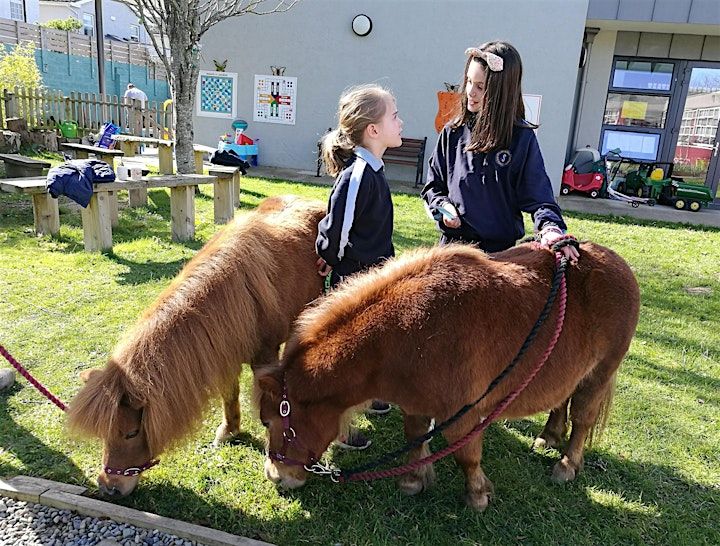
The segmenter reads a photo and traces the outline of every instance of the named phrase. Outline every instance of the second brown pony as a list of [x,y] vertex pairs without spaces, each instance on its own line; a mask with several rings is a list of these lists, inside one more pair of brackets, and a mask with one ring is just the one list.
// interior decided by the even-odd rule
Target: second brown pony
[[[285,458],[286,464],[266,459],[266,476],[287,488],[304,484],[307,474],[302,465],[323,453],[336,434],[345,412],[369,399],[377,398],[397,404],[403,410],[408,441],[426,433],[432,418],[442,421],[481,395],[494,377],[513,359],[543,308],[553,275],[555,261],[550,251],[524,245],[490,257],[471,247],[454,246],[418,251],[389,262],[382,268],[354,278],[299,317],[297,331],[288,342],[282,364],[255,373],[261,420],[268,427],[269,451]],[[566,316],[563,333],[544,367],[501,417],[512,418],[553,410],[537,444],[559,446],[567,431],[568,406],[572,429],[570,440],[552,474],[556,481],[569,481],[582,469],[584,443],[610,402],[616,371],[634,335],[639,309],[639,289],[628,264],[607,248],[583,243],[579,264],[568,271]],[[486,399],[443,433],[449,443],[461,438],[521,382],[548,346],[557,316],[557,305],[519,365]],[[453,454],[466,475],[467,503],[480,511],[486,507],[493,487],[481,468],[482,434]],[[400,488],[408,494],[418,493],[434,480],[433,466],[426,465],[400,479]],[[411,462],[430,454],[426,444],[410,452]]]
[[316,273],[314,245],[318,223],[326,210],[321,203],[288,197],[267,199],[255,211],[240,217],[217,233],[189,263],[149,308],[115,350],[105,368],[85,373],[86,384],[71,402],[68,413],[70,429],[104,440],[103,469],[97,480],[104,494],[120,496],[128,495],[137,484],[138,476],[117,474],[107,469],[137,469],[192,431],[211,397],[221,394],[224,402],[224,421],[217,430],[216,443],[239,434],[240,416],[238,376],[243,362],[255,366],[277,360],[278,349],[288,336],[292,322],[306,305],[322,293],[322,280]]

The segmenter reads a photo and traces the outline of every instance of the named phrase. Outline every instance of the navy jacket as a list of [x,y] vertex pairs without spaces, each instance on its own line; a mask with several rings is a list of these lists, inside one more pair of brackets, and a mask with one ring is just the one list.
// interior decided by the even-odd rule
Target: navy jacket
[[61,195],[65,195],[85,208],[88,206],[93,193],[92,183],[111,182],[115,181],[115,174],[111,166],[102,161],[91,159],[70,161],[49,170],[46,181],[46,187],[52,197],[57,198]]
[[393,222],[393,209],[390,191],[384,173],[384,164],[365,148],[357,147],[354,156],[337,178],[330,196],[327,215],[319,222],[316,246],[317,254],[342,275],[348,275],[395,255],[392,242]]
[[[513,246],[525,234],[521,212],[531,213],[537,232],[550,222],[565,230],[566,226],[555,198],[534,131],[528,126],[514,127],[510,148],[486,153],[464,152],[470,140],[470,129],[465,125],[453,130],[448,124],[440,134],[438,142],[429,163],[427,182],[422,191],[422,195],[439,228],[447,237],[479,242],[479,246],[489,252],[496,252]],[[453,203],[460,215],[462,224],[457,230],[444,225],[437,207],[447,202]]]

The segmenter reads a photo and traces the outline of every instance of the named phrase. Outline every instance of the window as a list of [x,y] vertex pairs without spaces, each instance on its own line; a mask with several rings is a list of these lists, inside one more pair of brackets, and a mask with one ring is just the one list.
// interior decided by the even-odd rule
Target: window
[[90,36],[94,35],[94,14],[84,13],[83,16],[83,31],[85,35]]
[[600,146],[602,154],[619,147],[623,156],[640,160],[657,160],[662,148],[667,140],[672,137],[668,126],[671,106],[671,98],[676,86],[673,77],[678,63],[670,60],[638,58],[615,58],[609,85],[603,120]]
[[664,128],[666,120],[669,101],[669,96],[659,96],[618,93],[608,93],[603,123],[607,125],[653,128]]
[[134,42],[139,42],[140,40],[140,27],[137,25],[130,25],[130,40]]
[[664,91],[669,92],[671,87],[674,63],[664,62],[640,60],[616,60],[612,83],[612,87],[619,88],[643,90]]
[[605,155],[609,150],[620,149],[623,156],[643,160],[655,161],[657,158],[660,139],[660,134],[607,130],[603,131],[601,154]]
[[25,17],[24,0],[10,0],[10,18],[13,20],[21,21],[25,22]]

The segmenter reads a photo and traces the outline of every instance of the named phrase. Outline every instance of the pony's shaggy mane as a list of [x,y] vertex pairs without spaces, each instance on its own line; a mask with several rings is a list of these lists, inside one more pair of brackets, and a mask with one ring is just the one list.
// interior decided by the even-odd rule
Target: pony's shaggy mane
[[259,318],[280,312],[282,304],[273,283],[278,261],[274,258],[274,242],[300,236],[313,227],[312,219],[318,215],[318,206],[301,199],[289,198],[274,198],[265,201],[256,211],[242,216],[218,232],[198,253],[146,311],[118,345],[105,368],[92,376],[71,403],[68,411],[70,428],[75,432],[107,439],[112,432],[120,403],[143,408],[143,426],[151,453],[158,454],[192,431],[209,399],[217,395],[225,384],[237,377],[240,365],[254,354],[260,342]]

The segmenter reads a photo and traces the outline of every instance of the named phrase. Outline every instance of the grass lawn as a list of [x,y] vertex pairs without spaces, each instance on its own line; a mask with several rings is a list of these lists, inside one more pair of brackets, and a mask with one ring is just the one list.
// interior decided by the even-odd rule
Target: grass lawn
[[[264,429],[249,410],[242,417],[247,434],[240,443],[213,450],[211,443],[221,414],[217,404],[209,409],[197,433],[144,476],[136,492],[120,504],[279,544],[611,544],[720,544],[720,231],[567,213],[572,233],[615,249],[631,264],[640,282],[643,304],[637,333],[619,376],[614,408],[606,434],[586,456],[586,467],[575,482],[560,487],[550,482],[549,472],[559,453],[530,451],[531,442],[543,424],[545,415],[493,424],[486,436],[484,467],[497,492],[485,514],[474,513],[463,504],[464,478],[450,458],[437,464],[438,484],[417,498],[401,495],[391,480],[342,486],[314,478],[302,490],[281,494],[263,475]],[[61,205],[61,233],[54,239],[33,237],[31,201],[25,196],[0,194],[0,342],[66,402],[79,390],[78,371],[104,364],[118,338],[217,228],[212,222],[212,196],[207,188],[197,199],[197,242],[172,244],[169,233],[169,194],[164,190],[151,191],[149,208],[121,210],[113,254],[85,254],[79,212],[67,204]],[[63,415],[20,377],[17,384],[0,395],[0,475],[24,474],[84,485],[93,489],[100,462],[100,445],[69,440],[63,429]],[[434,243],[437,237],[417,197],[395,194],[397,251]],[[404,441],[397,409],[388,416],[360,420],[361,426],[373,439],[373,446],[363,454],[330,453],[336,465],[347,467],[391,449]],[[329,188],[244,178],[241,214],[269,195],[291,192],[326,200]],[[251,380],[247,370],[243,377],[243,400],[249,408]]]

